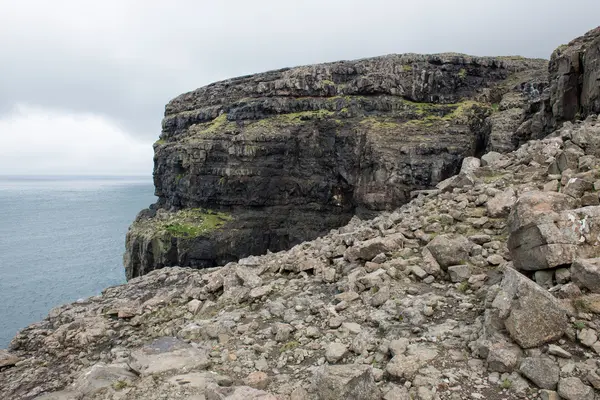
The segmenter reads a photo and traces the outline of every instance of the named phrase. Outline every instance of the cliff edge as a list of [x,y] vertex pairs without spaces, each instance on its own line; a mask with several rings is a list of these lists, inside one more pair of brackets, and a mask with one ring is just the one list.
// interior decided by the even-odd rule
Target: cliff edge
[[159,202],[140,214],[128,233],[125,266],[128,279],[165,266],[213,267],[250,255],[283,250],[321,235],[348,222],[353,215],[368,217],[381,210],[390,210],[409,201],[411,191],[428,189],[457,172],[463,157],[483,154],[487,150],[510,151],[529,138],[542,136],[547,132],[528,125],[517,134],[512,134],[538,110],[547,81],[547,61],[514,57],[474,57],[457,54],[420,55],[406,54],[285,69],[215,83],[175,98],[166,107],[161,136],[155,145],[154,181]]

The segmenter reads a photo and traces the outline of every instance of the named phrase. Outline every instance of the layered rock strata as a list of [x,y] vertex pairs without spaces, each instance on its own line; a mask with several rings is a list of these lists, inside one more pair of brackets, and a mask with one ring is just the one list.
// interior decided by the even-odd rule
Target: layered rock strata
[[[158,203],[140,214],[128,233],[125,263],[128,279],[165,266],[209,267],[235,260],[242,256],[282,250],[348,222],[353,215],[372,216],[373,212],[392,209],[409,201],[411,191],[429,188],[457,172],[464,157],[483,154],[485,150],[512,150],[522,141],[531,138],[531,129],[517,137],[507,137],[505,130],[521,125],[532,112],[546,84],[546,61],[514,57],[484,58],[453,54],[433,55],[397,55],[286,69],[219,82],[175,98],[167,105],[160,139],[155,145],[154,178]],[[195,222],[214,229],[194,230],[194,222],[180,218],[181,210],[191,210],[199,217]],[[201,214],[213,220],[216,212],[223,217],[217,225],[204,223]]]

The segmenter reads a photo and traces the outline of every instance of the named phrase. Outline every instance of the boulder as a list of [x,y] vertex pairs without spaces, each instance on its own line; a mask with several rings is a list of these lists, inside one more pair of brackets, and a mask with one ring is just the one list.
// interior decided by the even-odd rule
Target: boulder
[[347,352],[347,346],[341,343],[333,342],[335,343],[330,343],[327,347],[325,356],[327,361],[330,363],[335,363],[342,359]]
[[591,387],[584,384],[579,378],[575,377],[561,378],[558,384],[558,394],[563,398],[567,400],[594,400],[594,391]]
[[379,237],[367,240],[363,242],[359,242],[348,248],[344,254],[345,259],[351,262],[358,260],[370,261],[381,253],[388,253],[396,250],[402,248],[405,238],[401,233],[397,233],[384,237]]
[[118,382],[131,382],[137,378],[137,376],[129,370],[120,366],[108,365],[100,363],[93,366],[86,371],[77,379],[73,385],[74,391],[85,396],[94,394],[104,388],[109,387]]
[[170,337],[163,337],[157,339],[150,344],[143,347],[131,353],[130,365],[143,376],[176,370],[179,372],[184,372],[196,369],[204,369],[211,365],[207,349],[193,347],[189,344],[176,338]]
[[475,178],[473,175],[464,173],[462,172],[436,184],[436,188],[442,192],[451,192],[457,188],[469,187],[473,186],[475,182]]
[[560,211],[570,209],[575,203],[572,197],[560,193],[533,191],[521,195],[515,204],[508,218],[509,235],[508,248],[515,267],[522,270],[534,271],[551,268],[570,263],[576,254],[578,241],[576,236],[568,229],[563,229],[555,222],[561,219]]
[[593,182],[588,181],[584,179],[578,178],[572,178],[568,180],[566,185],[562,191],[565,194],[578,199],[582,197],[585,192],[592,191],[594,188]]
[[453,266],[448,267],[448,272],[450,276],[450,280],[455,283],[465,281],[470,278],[471,274],[469,266],[465,265],[459,265]]
[[470,251],[473,245],[466,237],[458,234],[444,234],[436,237],[430,242],[427,244],[426,248],[435,259],[442,269],[446,270],[450,266],[464,264],[468,260]]
[[492,306],[497,310],[499,319],[503,322],[505,327],[513,340],[523,348],[533,348],[560,338],[568,328],[568,320],[565,312],[561,307],[558,300],[534,282],[510,267],[510,263],[503,266],[503,278],[499,290],[494,299]]
[[500,218],[508,216],[511,210],[517,199],[514,189],[510,188],[502,192],[497,194],[492,198],[488,200],[486,205],[488,216],[494,218]]
[[324,365],[318,368],[315,373],[314,380],[318,400],[336,400],[340,399],[351,400],[381,400],[381,395],[380,390],[376,385],[374,380],[372,367],[365,365],[353,364],[347,365]]
[[462,163],[460,173],[465,174],[471,174],[481,166],[481,160],[475,157],[467,157],[465,158],[464,158]]
[[596,293],[600,293],[600,258],[586,259],[579,258],[574,260],[571,269],[571,280],[581,288],[586,288],[591,291]]
[[553,360],[548,357],[529,357],[522,360],[519,370],[526,377],[540,388],[545,389],[555,390],[558,383],[560,370],[557,364]]
[[487,357],[488,369],[491,371],[503,373],[507,372],[509,373],[513,371],[517,366],[521,356],[521,350],[516,346],[503,342],[499,342],[494,344],[489,348],[489,352]]
[[493,168],[502,168],[506,166],[509,162],[506,156],[500,153],[493,151],[487,153],[481,157],[481,166],[489,166]]
[[18,362],[20,361],[20,358],[9,353],[8,351],[0,349],[0,368],[13,366]]

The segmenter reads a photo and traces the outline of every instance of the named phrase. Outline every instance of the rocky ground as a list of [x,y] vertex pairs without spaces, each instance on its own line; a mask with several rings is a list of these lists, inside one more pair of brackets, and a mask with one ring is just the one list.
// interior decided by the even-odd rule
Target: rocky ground
[[43,321],[26,328],[13,339],[9,351],[0,353],[0,398],[13,400],[122,399],[274,399],[297,400],[370,399],[400,400],[467,399],[543,399],[592,400],[600,397],[600,332],[600,229],[600,123],[592,115],[583,122],[570,123],[543,140],[530,141],[511,154],[490,153],[463,161],[461,173],[440,183],[435,190],[414,192],[414,199],[397,210],[367,221],[353,218],[349,224],[315,240],[298,245],[288,251],[247,258],[220,268],[201,270],[165,268],[104,291],[102,295],[57,308]]

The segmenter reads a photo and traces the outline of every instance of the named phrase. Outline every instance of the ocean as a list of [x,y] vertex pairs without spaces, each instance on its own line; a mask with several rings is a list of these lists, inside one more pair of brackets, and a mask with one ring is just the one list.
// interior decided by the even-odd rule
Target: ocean
[[31,323],[42,320],[51,309],[59,305],[98,294],[107,287],[124,283],[125,277],[122,262],[126,231],[138,212],[155,201],[152,177],[0,177],[0,348],[5,348],[17,332]]

